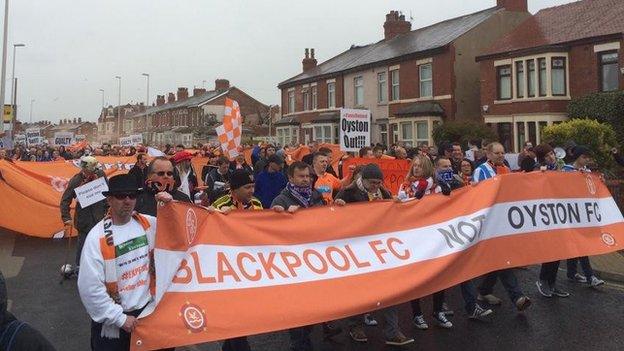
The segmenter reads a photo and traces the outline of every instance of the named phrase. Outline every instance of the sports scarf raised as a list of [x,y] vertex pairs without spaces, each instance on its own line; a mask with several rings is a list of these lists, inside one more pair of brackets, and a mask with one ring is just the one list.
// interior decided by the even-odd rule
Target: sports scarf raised
[[309,207],[312,195],[312,187],[310,186],[304,187],[295,185],[290,182],[287,183],[287,188],[290,193],[301,203],[306,207]]

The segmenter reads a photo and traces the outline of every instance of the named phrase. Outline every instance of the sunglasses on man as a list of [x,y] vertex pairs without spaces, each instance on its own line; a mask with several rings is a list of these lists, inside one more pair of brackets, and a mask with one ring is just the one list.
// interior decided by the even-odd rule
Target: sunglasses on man
[[113,194],[112,196],[119,200],[123,200],[127,198],[131,199],[132,200],[136,199],[138,195],[137,193],[121,193],[119,194]]

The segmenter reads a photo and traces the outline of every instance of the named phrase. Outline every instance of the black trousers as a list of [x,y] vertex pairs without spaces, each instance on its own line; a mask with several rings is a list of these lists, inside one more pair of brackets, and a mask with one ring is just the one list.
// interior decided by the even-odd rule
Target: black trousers
[[541,266],[539,278],[540,280],[545,281],[552,287],[553,287],[556,281],[558,269],[559,267],[560,261],[555,261],[551,262],[543,263]]
[[[442,307],[444,302],[445,295],[445,291],[443,290],[433,294],[433,311],[434,313],[442,311]],[[411,301],[411,305],[414,316],[422,315],[422,312],[420,302],[420,298]]]
[[[102,323],[98,323],[94,321],[91,321],[91,351],[124,351],[130,349],[131,334],[120,328],[119,338],[107,338],[101,336]],[[136,317],[141,313],[143,309],[139,309],[131,312],[125,313],[127,314]],[[160,351],[174,351],[176,348],[170,348],[168,349],[163,349]]]

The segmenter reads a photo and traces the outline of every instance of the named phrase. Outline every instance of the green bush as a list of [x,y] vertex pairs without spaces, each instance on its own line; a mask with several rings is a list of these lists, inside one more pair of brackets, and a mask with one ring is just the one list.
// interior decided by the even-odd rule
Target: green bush
[[554,146],[563,146],[569,141],[573,141],[578,145],[584,145],[590,148],[594,154],[594,159],[599,169],[603,171],[608,171],[613,170],[614,164],[613,158],[610,152],[611,148],[617,145],[616,133],[609,124],[603,123],[590,119],[574,119],[562,123],[545,127],[543,131],[542,141],[550,144]]
[[437,145],[444,141],[455,142],[460,142],[465,149],[468,143],[477,140],[482,141],[480,140],[495,141],[499,138],[493,130],[483,123],[460,121],[452,121],[440,124],[435,127],[432,132],[432,136],[435,143]]
[[618,92],[598,93],[592,94],[582,97],[573,99],[568,106],[568,114],[571,119],[594,119],[603,123],[607,123],[613,127],[619,140],[624,140],[624,91],[616,91]]

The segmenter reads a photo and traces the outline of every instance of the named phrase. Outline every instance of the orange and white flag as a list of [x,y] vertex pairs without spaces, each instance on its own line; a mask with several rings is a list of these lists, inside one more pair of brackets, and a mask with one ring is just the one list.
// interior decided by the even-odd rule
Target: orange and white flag
[[227,98],[225,100],[225,110],[223,120],[223,124],[216,128],[217,135],[222,149],[231,160],[239,154],[238,150],[241,144],[242,126],[242,119],[239,106],[237,101]]
[[624,220],[608,189],[597,176],[579,173],[536,172],[503,175],[460,189],[448,196],[437,194],[405,203],[386,201],[358,203],[339,207],[328,206],[301,210],[294,214],[276,213],[272,211],[235,211],[227,215],[212,213],[198,206],[175,202],[158,208],[155,250],[156,293],[154,302],[146,307],[132,336],[131,350],[151,350],[199,343],[298,327],[351,316],[395,305],[437,292],[492,271],[574,257],[602,254],[621,250],[624,243]]

